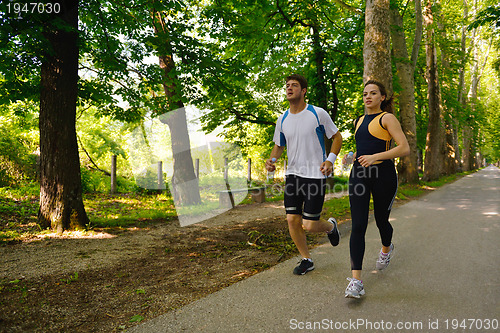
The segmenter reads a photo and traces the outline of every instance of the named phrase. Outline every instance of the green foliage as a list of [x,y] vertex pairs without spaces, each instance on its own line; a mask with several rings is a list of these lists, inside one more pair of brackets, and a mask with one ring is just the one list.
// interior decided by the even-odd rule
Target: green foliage
[[[362,17],[338,7],[338,3],[308,1],[296,2],[287,2],[276,5],[266,1],[256,2],[231,2],[215,3],[202,7],[200,18],[202,35],[211,36],[211,49],[216,60],[222,62],[231,59],[236,66],[238,62],[247,74],[242,75],[238,67],[231,66],[231,72],[224,73],[220,81],[221,87],[212,93],[206,107],[213,111],[207,114],[203,119],[206,130],[211,130],[222,123],[229,129],[224,133],[230,140],[236,138],[238,142],[256,141],[255,137],[248,137],[256,131],[248,131],[247,127],[241,125],[241,121],[254,122],[265,129],[256,132],[266,131],[267,135],[262,135],[259,142],[262,147],[269,143],[272,133],[268,128],[273,126],[277,115],[287,109],[287,103],[283,100],[284,78],[293,72],[299,72],[309,78],[308,98],[310,103],[326,108],[338,122],[339,128],[344,129],[345,122],[352,119],[353,110],[351,101],[360,97],[357,87],[361,86],[363,26]],[[318,77],[318,61],[322,62],[325,77]],[[326,86],[327,104],[323,102]],[[319,36],[319,40],[313,44],[315,36]]]
[[[7,5],[12,3],[4,1],[0,3],[0,60],[0,102],[1,105],[6,105],[20,101],[34,101],[38,100],[39,94],[40,74],[41,56],[44,50],[48,50],[47,42],[42,34],[45,30],[41,23],[47,15],[35,13],[25,13],[18,15],[8,10]],[[28,3],[30,1],[23,0],[16,2],[21,4]]]
[[[85,193],[110,193],[110,176],[106,175],[102,172],[91,168],[81,167],[81,175],[82,191]],[[121,176],[117,176],[117,193],[127,193],[141,191],[141,189],[137,187],[134,181],[127,178]]]
[[0,226],[0,245],[16,242],[23,239],[30,238],[33,234],[37,234],[41,231],[36,223],[38,212],[38,204],[39,188],[38,184],[29,183],[19,187],[0,187],[0,219],[2,223]]
[[482,151],[485,156],[488,163],[494,163],[500,160],[500,114],[498,111],[498,107],[500,107],[500,101],[497,101],[496,106],[491,104],[491,110],[489,108],[486,126],[487,128],[484,145]]
[[468,29],[471,30],[479,27],[480,26],[492,26],[494,25],[497,29],[500,28],[500,5],[497,4],[496,6],[493,5],[482,10],[478,13],[476,15],[473,22],[469,25]]
[[36,179],[37,171],[37,157],[36,152],[38,141],[37,132],[36,128],[38,124],[34,113],[36,109],[35,105],[30,102],[19,102],[13,104],[0,106],[0,186],[6,186],[14,184],[21,181],[28,181]]

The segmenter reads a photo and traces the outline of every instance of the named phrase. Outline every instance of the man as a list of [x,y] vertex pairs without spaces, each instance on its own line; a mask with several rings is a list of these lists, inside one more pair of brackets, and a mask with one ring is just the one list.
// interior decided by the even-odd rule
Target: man
[[[293,274],[302,275],[314,269],[314,265],[307,245],[305,231],[314,232],[326,232],[333,247],[339,244],[340,238],[336,220],[332,217],[327,221],[320,218],[324,200],[326,185],[326,177],[332,174],[335,160],[342,144],[342,138],[337,128],[326,111],[321,108],[309,105],[305,101],[305,95],[307,91],[307,80],[302,76],[295,74],[286,77],[286,96],[290,107],[277,121],[273,141],[276,143],[266,164],[266,170],[275,171],[275,163],[287,146],[288,166],[286,174],[285,196],[284,200],[289,230],[291,236],[302,257],[300,264],[294,269]],[[324,141],[324,136],[333,139],[331,150],[327,157]]]

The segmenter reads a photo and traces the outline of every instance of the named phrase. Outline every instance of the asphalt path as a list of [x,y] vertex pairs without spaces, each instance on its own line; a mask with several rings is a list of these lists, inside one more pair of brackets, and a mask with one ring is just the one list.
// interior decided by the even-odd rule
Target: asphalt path
[[342,226],[343,236],[340,245],[334,248],[327,243],[311,251],[317,269],[303,276],[296,276],[291,273],[299,258],[291,259],[272,268],[181,308],[131,328],[129,332],[356,332],[500,332],[499,242],[500,238],[500,169],[491,166],[442,187],[418,199],[393,209],[391,216],[394,232],[395,255],[388,268],[381,272],[375,271],[375,263],[380,246],[380,238],[375,224],[372,219],[367,230],[363,278],[366,295],[359,300],[343,298],[350,274],[349,251],[349,224]]

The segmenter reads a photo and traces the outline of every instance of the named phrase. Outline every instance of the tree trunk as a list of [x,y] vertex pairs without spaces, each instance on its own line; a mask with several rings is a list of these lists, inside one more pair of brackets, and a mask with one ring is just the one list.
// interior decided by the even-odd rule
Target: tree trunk
[[[188,205],[201,204],[201,198],[198,185],[198,180],[195,174],[191,150],[185,110],[181,95],[181,91],[176,82],[178,82],[175,66],[171,50],[168,54],[159,56],[159,64],[164,73],[163,82],[164,90],[168,105],[168,112],[159,119],[170,127],[171,139],[171,145],[173,156],[173,172],[172,183],[174,200],[183,206]],[[155,14],[155,30],[157,34],[164,28],[160,12]],[[166,46],[165,50],[169,50],[168,44],[168,40],[165,40]]]
[[[459,107],[460,107],[462,111],[466,109],[465,86],[465,70],[466,62],[461,62],[459,70],[459,80],[457,89],[458,93],[457,99]],[[466,55],[467,25],[464,23],[468,21],[468,5],[467,0],[463,0],[463,4],[464,8],[462,28],[461,43],[461,48],[462,54]],[[458,133],[460,128],[459,126],[459,122],[456,118],[454,121],[455,132],[454,133],[454,145],[457,156],[457,167],[459,172],[463,170],[462,158],[463,154],[460,150],[459,146]]]
[[[337,105],[338,103],[338,99],[336,95],[333,96],[334,107],[331,110],[328,106],[328,89],[325,77],[324,65],[325,53],[321,44],[320,30],[317,28],[318,24],[316,20],[311,27],[312,35],[313,63],[316,70],[316,74],[312,80],[311,85],[316,97],[314,104],[322,108],[328,112],[333,121],[335,121],[337,114],[337,109],[335,103],[337,98]],[[325,147],[327,152],[331,150],[332,140],[325,137]],[[333,178],[328,178],[327,181],[333,185]]]
[[472,128],[469,124],[469,121],[466,121],[466,123],[463,128],[463,163],[462,167],[464,171],[474,170],[473,169],[473,157],[472,140],[473,132]]
[[467,98],[470,108],[470,113],[466,120],[463,131],[463,150],[464,148],[463,157],[463,167],[464,171],[474,170],[475,151],[473,143],[474,131],[473,127],[474,125],[474,115],[476,106],[477,90],[477,86],[479,81],[478,76],[478,71],[477,50],[474,46],[474,53],[473,62],[474,64],[471,70],[471,84]]
[[390,54],[390,19],[389,0],[366,0],[365,21],[364,48],[363,50],[364,68],[364,73],[363,78],[364,82],[373,79],[383,83],[386,88],[389,99],[393,94],[392,79],[392,70]]
[[40,205],[38,217],[38,222],[43,229],[49,227],[60,233],[67,229],[84,228],[89,221],[83,205],[79,157],[75,125],[76,115],[78,68],[78,0],[66,0],[61,2],[61,12],[53,15],[52,20],[56,17],[66,23],[68,27],[54,26],[49,26],[44,34],[53,49],[44,55],[41,68],[41,84],[39,125],[40,135]]
[[420,1],[415,1],[416,23],[414,46],[411,58],[409,60],[407,49],[402,17],[397,7],[391,9],[391,22],[394,27],[392,30],[392,40],[394,56],[396,64],[398,78],[402,89],[399,97],[400,119],[402,129],[408,141],[410,149],[410,154],[400,159],[398,167],[398,177],[402,183],[416,183],[419,181],[418,168],[418,159],[416,129],[415,104],[415,98],[414,75],[416,60],[422,35],[422,25]]
[[[173,175],[172,179],[173,193],[175,202],[184,206],[189,205],[201,204],[201,198],[198,185],[198,180],[195,173],[190,147],[190,143],[185,110],[182,101],[177,101],[178,108],[167,113],[159,119],[168,125],[171,133],[171,145],[173,156]],[[167,72],[163,64],[170,57],[160,57],[160,66]],[[166,94],[173,89],[172,85],[163,84]]]
[[427,42],[426,49],[427,71],[428,93],[428,101],[429,115],[424,166],[424,173],[423,178],[425,181],[434,180],[440,177],[443,173],[444,136],[444,131],[441,108],[441,101],[439,85],[437,62],[437,58],[434,37],[433,24],[432,1],[428,0],[427,6],[424,18],[427,30]]
[[[444,139],[444,145],[445,153],[443,156],[443,173],[448,175],[456,173],[458,170],[458,155],[454,141],[456,136],[454,124],[456,111],[453,107],[448,106],[443,108],[444,130],[445,130]],[[442,85],[445,90],[449,91],[453,90],[449,83],[453,81],[449,77],[454,74],[451,73],[448,51],[445,47],[441,47],[440,50],[442,71],[444,77],[449,79],[444,79]],[[437,25],[440,32],[442,40],[448,40],[444,26],[443,17],[439,12],[436,13],[437,21]],[[449,105],[454,103],[449,103],[445,100],[442,104],[444,106]]]
[[479,157],[480,156],[477,149],[477,143],[480,137],[479,132],[479,126],[477,121],[474,116],[476,113],[478,88],[480,84],[480,80],[488,59],[490,50],[492,45],[492,40],[490,40],[490,44],[483,60],[483,65],[479,65],[481,60],[479,57],[478,45],[474,45],[473,60],[473,66],[471,70],[471,83],[468,94],[468,102],[470,106],[470,114],[464,127],[464,170],[471,170],[479,168],[480,164]]
[[455,141],[455,134],[454,119],[452,115],[452,110],[448,110],[450,111],[445,117],[444,127],[445,131],[444,135],[445,135],[444,143],[445,147],[443,172],[448,175],[458,172],[459,166],[458,168],[457,152],[456,154],[454,139]]
[[[328,98],[327,94],[328,88],[325,79],[324,67],[324,63],[325,53],[321,45],[320,33],[317,27],[313,25],[312,29],[313,33],[312,34],[313,61],[316,68],[316,77],[312,80],[313,85],[312,85],[316,95],[316,105],[328,111]],[[332,113],[332,119],[335,120],[336,115]]]

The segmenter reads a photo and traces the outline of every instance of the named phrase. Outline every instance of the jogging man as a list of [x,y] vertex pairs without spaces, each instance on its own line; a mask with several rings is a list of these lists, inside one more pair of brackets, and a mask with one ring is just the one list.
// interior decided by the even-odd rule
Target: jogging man
[[[285,194],[284,201],[290,235],[302,257],[300,264],[294,269],[293,274],[302,275],[314,269],[314,265],[307,245],[305,231],[312,232],[325,232],[333,246],[338,246],[340,239],[340,234],[338,230],[336,220],[332,217],[327,221],[320,218],[324,200],[326,185],[326,177],[332,174],[335,161],[342,144],[342,137],[332,119],[324,109],[305,103],[305,95],[307,91],[307,80],[302,76],[295,74],[286,77],[286,96],[290,107],[277,121],[273,140],[275,144],[270,156],[266,163],[266,170],[275,171],[275,163],[287,146],[288,166],[286,174]],[[331,150],[327,157],[324,140],[325,136],[333,140]]]

